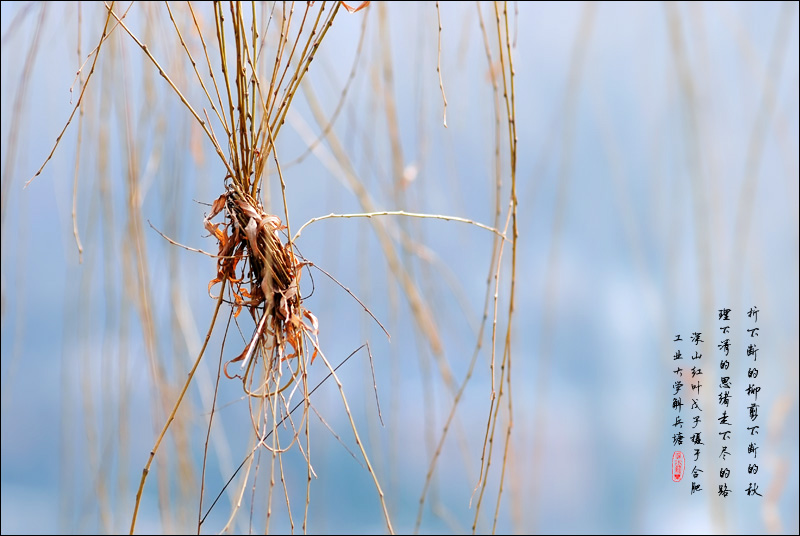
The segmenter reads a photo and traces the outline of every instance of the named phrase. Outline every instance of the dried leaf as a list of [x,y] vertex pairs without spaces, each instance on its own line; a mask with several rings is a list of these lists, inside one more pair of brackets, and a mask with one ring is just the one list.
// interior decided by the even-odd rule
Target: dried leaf
[[218,299],[218,296],[213,296],[211,293],[211,288],[216,284],[222,282],[221,275],[222,274],[218,274],[218,276],[210,281],[208,285],[208,290],[209,296],[213,299]]
[[245,232],[249,243],[251,252],[257,257],[261,257],[262,255],[259,249],[257,241],[257,234],[258,222],[255,217],[251,217],[248,223],[245,228]]
[[227,200],[227,194],[223,194],[216,200],[215,200],[212,206],[212,213],[207,218],[210,219],[217,215],[225,207]]
[[234,318],[238,318],[238,317],[241,312],[242,308],[243,300],[241,296],[235,292],[233,294],[236,305],[236,310],[234,313]]
[[356,7],[355,8],[347,4],[346,2],[342,1],[341,4],[349,13],[353,13],[357,12],[366,7],[370,4],[370,1],[364,1]]
[[317,335],[318,331],[318,326],[319,326],[317,318],[310,311],[303,309],[303,315],[311,321],[312,326],[309,330],[312,334]]
[[238,362],[243,360],[248,350],[250,345],[248,344],[240,355],[224,364],[223,371],[225,375],[228,379],[238,378],[240,379],[242,378],[239,374],[229,375],[227,371],[227,366],[232,363]]

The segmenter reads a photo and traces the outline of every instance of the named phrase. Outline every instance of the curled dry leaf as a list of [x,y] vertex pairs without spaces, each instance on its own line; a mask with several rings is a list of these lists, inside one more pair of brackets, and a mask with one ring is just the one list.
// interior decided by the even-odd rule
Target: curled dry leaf
[[348,4],[347,3],[342,1],[341,4],[349,13],[354,13],[359,11],[366,7],[370,4],[370,1],[365,1],[360,3],[357,7],[353,7]]

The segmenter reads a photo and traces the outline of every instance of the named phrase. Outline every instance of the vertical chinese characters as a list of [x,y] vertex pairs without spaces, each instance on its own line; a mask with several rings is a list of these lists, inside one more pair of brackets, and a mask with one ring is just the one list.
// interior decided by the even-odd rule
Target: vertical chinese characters
[[[676,378],[672,385],[673,393],[672,407],[676,413],[675,420],[672,426],[673,429],[672,442],[674,448],[679,449],[674,451],[672,461],[672,481],[679,482],[682,478],[685,466],[685,459],[683,453],[680,449],[683,444],[685,438],[683,432],[683,421],[681,417],[681,412],[683,408],[683,404],[681,391],[684,389],[683,376],[683,370],[680,365],[682,363],[677,363],[674,372]],[[673,361],[682,361],[683,357],[679,348],[673,356]],[[682,342],[683,340],[678,333],[672,342]]]
[[[757,457],[758,446],[756,437],[759,433],[760,426],[756,423],[759,417],[758,408],[758,398],[761,388],[756,382],[759,374],[757,366],[757,358],[758,348],[755,340],[759,335],[759,327],[756,327],[759,312],[757,307],[751,307],[747,314],[752,321],[752,327],[747,328],[747,341],[746,358],[752,358],[752,363],[748,363],[748,385],[744,392],[747,398],[748,424],[747,429],[749,433],[747,437],[748,441],[747,454],[752,457],[752,462],[748,463],[748,480],[753,479],[758,472]],[[756,482],[750,481],[748,486],[745,490],[746,495],[751,497],[762,496],[758,491],[758,486]]]
[[728,411],[730,407],[732,385],[730,373],[730,357],[731,345],[729,336],[730,330],[729,324],[731,309],[723,308],[718,311],[718,319],[723,325],[719,327],[721,334],[721,340],[717,346],[721,354],[720,365],[721,376],[719,386],[718,401],[721,411],[721,416],[717,418],[719,425],[719,434],[722,443],[719,456],[720,464],[719,476],[721,481],[718,487],[718,496],[727,498],[732,491],[728,486],[728,480],[731,474],[728,458],[733,455],[728,445],[732,435],[731,429],[732,423]]

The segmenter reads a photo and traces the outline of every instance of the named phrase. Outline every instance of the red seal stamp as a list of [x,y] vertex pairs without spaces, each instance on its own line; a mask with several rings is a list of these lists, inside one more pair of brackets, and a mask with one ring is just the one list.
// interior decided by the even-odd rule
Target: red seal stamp
[[680,451],[674,451],[672,459],[672,480],[675,482],[679,482],[682,478],[684,473],[685,461],[683,453]]

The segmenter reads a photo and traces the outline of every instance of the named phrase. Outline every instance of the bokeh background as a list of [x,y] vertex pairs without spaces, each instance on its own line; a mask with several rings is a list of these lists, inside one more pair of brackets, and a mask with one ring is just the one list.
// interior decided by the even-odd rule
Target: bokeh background
[[[798,3],[507,3],[515,73],[519,231],[512,364],[513,424],[497,523],[498,532],[798,533]],[[83,105],[42,175],[23,188],[45,159],[78,97],[75,73],[102,33],[104,8],[97,4],[2,2],[2,533],[126,532],[141,469],[207,329],[215,305],[206,292],[215,261],[170,245],[149,224],[192,248],[216,249],[201,224],[206,206],[222,192],[223,168],[187,111],[132,40],[118,29],[102,50]],[[364,211],[358,197],[366,192],[377,208],[457,216],[494,225],[496,178],[501,177],[502,228],[509,197],[510,175],[504,105],[497,116],[491,78],[499,73],[493,4],[441,4],[441,74],[448,105],[445,129],[437,68],[439,27],[435,3],[375,3],[355,14],[340,12],[319,50],[278,141],[293,229],[317,215]],[[429,463],[477,343],[494,235],[474,226],[434,219],[324,220],[306,228],[297,244],[304,256],[323,267],[363,300],[393,335],[390,342],[350,296],[318,272],[305,304],[320,319],[320,342],[334,364],[369,340],[384,425],[380,425],[369,361],[363,350],[339,370],[352,411],[379,478],[397,531],[412,532]],[[720,499],[715,421],[706,417],[702,493],[690,495],[690,478],[671,482],[674,334],[704,333],[704,412],[717,413],[718,308],[732,308],[733,446],[731,496]],[[386,530],[372,478],[346,450],[356,448],[337,389],[327,381],[311,399],[339,440],[312,415],[313,481],[308,531],[350,533]],[[146,488],[138,532],[195,531],[202,455],[222,344],[219,328]],[[491,392],[489,326],[433,478],[422,519],[421,532],[470,532]],[[249,414],[238,384],[222,378],[210,444],[206,506],[249,452]],[[125,19],[191,99],[203,101],[163,4],[135,4]],[[760,471],[751,477],[745,450],[747,309],[759,308]],[[395,254],[432,313],[443,352],[426,339],[376,237],[376,224],[391,237]],[[496,453],[476,531],[491,532],[503,455]],[[305,498],[305,461],[297,454],[285,467],[296,518]],[[226,492],[202,529],[214,533],[223,527],[237,496]],[[507,310],[511,272],[508,248],[500,272],[499,311]],[[290,530],[282,490],[274,500],[272,531]],[[264,203],[282,215],[278,178],[272,173]],[[232,327],[222,359],[241,353],[242,336]],[[249,531],[250,491],[234,531]],[[501,453],[508,417],[505,398],[495,448]],[[263,517],[266,471],[252,508]],[[73,190],[82,251],[80,256],[73,231]],[[189,25],[188,10],[171,4],[179,24]],[[755,481],[764,497],[746,497],[748,482]],[[197,7],[203,24],[213,24],[208,7]],[[492,63],[488,60],[479,18],[486,27]],[[151,360],[156,359],[163,380],[154,383]],[[314,143],[333,116],[336,121],[319,144]],[[340,146],[353,173],[334,155]]]

